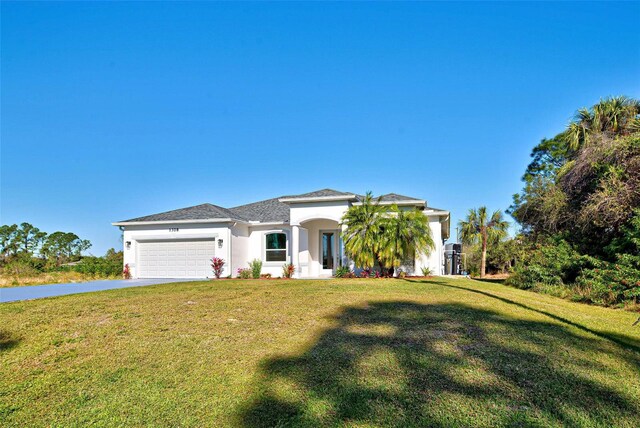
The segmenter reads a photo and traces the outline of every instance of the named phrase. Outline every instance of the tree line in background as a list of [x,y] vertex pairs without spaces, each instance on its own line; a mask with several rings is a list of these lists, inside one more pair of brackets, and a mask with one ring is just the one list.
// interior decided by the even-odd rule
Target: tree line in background
[[65,271],[75,271],[80,273],[106,277],[119,275],[122,271],[122,253],[111,248],[104,257],[85,256],[81,255],[92,246],[89,240],[82,239],[74,233],[58,231],[48,234],[28,222],[18,224],[0,226],[0,268],[3,275],[8,276],[14,276],[35,275],[42,272]]
[[[566,129],[550,139],[545,139],[532,150],[532,159],[523,176],[524,189],[513,197],[513,203],[508,211],[521,227],[521,233],[513,239],[505,240],[498,233],[488,237],[487,260],[498,270],[509,269],[512,273],[505,283],[516,287],[536,290],[591,303],[606,305],[637,304],[640,297],[640,100],[621,96],[604,99],[592,107],[579,109]],[[478,240],[466,239],[467,243],[476,244],[470,248],[472,265],[477,260]]]

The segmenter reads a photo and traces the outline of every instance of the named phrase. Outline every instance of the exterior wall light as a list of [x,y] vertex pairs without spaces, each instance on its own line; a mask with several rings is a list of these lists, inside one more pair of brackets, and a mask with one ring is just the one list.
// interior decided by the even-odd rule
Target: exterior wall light
[[223,244],[223,239],[218,239],[218,248],[222,248]]
[[126,244],[126,248],[128,251],[131,247],[131,241],[126,241],[125,246]]

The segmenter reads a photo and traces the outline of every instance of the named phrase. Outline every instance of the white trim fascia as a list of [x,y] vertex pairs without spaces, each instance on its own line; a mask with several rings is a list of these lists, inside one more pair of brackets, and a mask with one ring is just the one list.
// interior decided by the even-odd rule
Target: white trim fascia
[[264,222],[254,221],[250,221],[246,224],[250,227],[259,226],[276,226],[289,225],[289,223],[287,222]]
[[429,210],[425,209],[423,212],[428,215],[450,215],[450,213],[449,211],[439,210]]
[[220,234],[216,233],[192,234],[173,234],[151,235],[132,235],[131,239],[139,242],[142,241],[156,241],[160,240],[164,241],[185,240],[193,239],[216,240]]
[[177,220],[148,221],[131,221],[115,222],[111,224],[114,226],[119,226],[142,225],[156,225],[179,224],[186,224],[209,223],[230,223],[234,222],[248,224],[246,221],[236,219],[228,218],[213,218],[209,219],[199,219]]
[[297,197],[289,198],[282,198],[278,199],[279,202],[286,203],[298,203],[313,202],[336,201],[349,200],[356,199],[356,194],[350,194],[348,195],[329,196],[315,197],[311,197],[295,198]]

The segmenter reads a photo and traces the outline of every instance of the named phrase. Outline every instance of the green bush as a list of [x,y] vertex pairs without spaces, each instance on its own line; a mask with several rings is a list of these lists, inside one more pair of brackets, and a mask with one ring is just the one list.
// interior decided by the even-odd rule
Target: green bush
[[633,254],[617,254],[615,262],[600,260],[590,256],[580,254],[564,240],[556,239],[533,248],[523,260],[517,264],[512,274],[504,283],[518,288],[529,289],[585,302],[606,306],[621,305],[627,302],[636,304],[640,299],[640,256]]
[[513,270],[512,275],[506,280],[506,284],[519,288],[526,289],[555,286],[560,287],[574,282],[583,269],[595,267],[597,260],[588,256],[580,255],[565,241],[561,239],[555,239],[535,247],[527,254],[526,258],[517,264]]
[[433,274],[432,269],[429,267],[422,267],[421,270],[422,276],[426,277],[434,275]]
[[349,266],[340,266],[336,268],[336,273],[335,271],[334,277],[339,278],[351,277],[352,272]]
[[640,257],[629,254],[625,254],[620,256],[616,262],[601,262],[597,268],[584,270],[575,283],[576,290],[585,301],[607,306],[612,305],[619,305],[628,302],[638,303],[640,299]]
[[70,270],[85,274],[88,274],[96,276],[118,276],[122,275],[123,265],[121,258],[115,257],[111,258],[103,257],[95,257],[91,256],[89,257],[85,257],[76,265],[68,267],[63,267],[59,270]]
[[34,276],[40,273],[47,271],[47,263],[46,259],[32,256],[26,253],[18,253],[20,254],[9,256],[3,260],[1,265],[1,273],[10,276]]
[[91,256],[82,258],[80,262],[72,264],[58,266],[45,258],[31,256],[25,253],[10,257],[5,260],[1,270],[2,274],[9,276],[27,277],[52,272],[76,272],[89,275],[96,277],[107,277],[120,276],[123,268],[123,253],[110,249],[104,257],[95,257]]
[[46,260],[33,257],[31,257],[25,254],[21,254],[10,259],[6,262],[2,268],[2,274],[10,276],[33,276],[37,275],[45,270]]
[[252,277],[252,273],[251,269],[247,268],[239,268],[237,271],[237,277],[241,279],[249,279]]
[[251,270],[251,274],[254,279],[259,279],[261,274],[262,265],[262,261],[259,259],[255,259],[250,262],[249,263],[249,269]]

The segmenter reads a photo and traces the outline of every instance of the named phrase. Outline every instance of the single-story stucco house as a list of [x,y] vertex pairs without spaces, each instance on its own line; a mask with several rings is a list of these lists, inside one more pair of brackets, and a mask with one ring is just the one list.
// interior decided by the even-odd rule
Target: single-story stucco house
[[[226,209],[209,203],[112,223],[123,231],[124,263],[128,265],[133,278],[212,278],[211,258],[219,257],[226,261],[223,276],[236,276],[238,268],[246,268],[252,259],[263,260],[262,272],[281,277],[283,264],[292,263],[295,267],[294,277],[302,278],[331,276],[338,266],[351,264],[344,253],[341,235],[341,218],[350,206],[360,203],[362,196],[353,193],[325,189],[303,194],[279,197]],[[381,204],[421,209],[428,218],[436,248],[431,253],[418,255],[401,268],[409,274],[419,274],[422,267],[429,267],[434,274],[443,274],[443,243],[449,236],[449,211],[428,207],[425,200],[391,193],[381,196]]]

